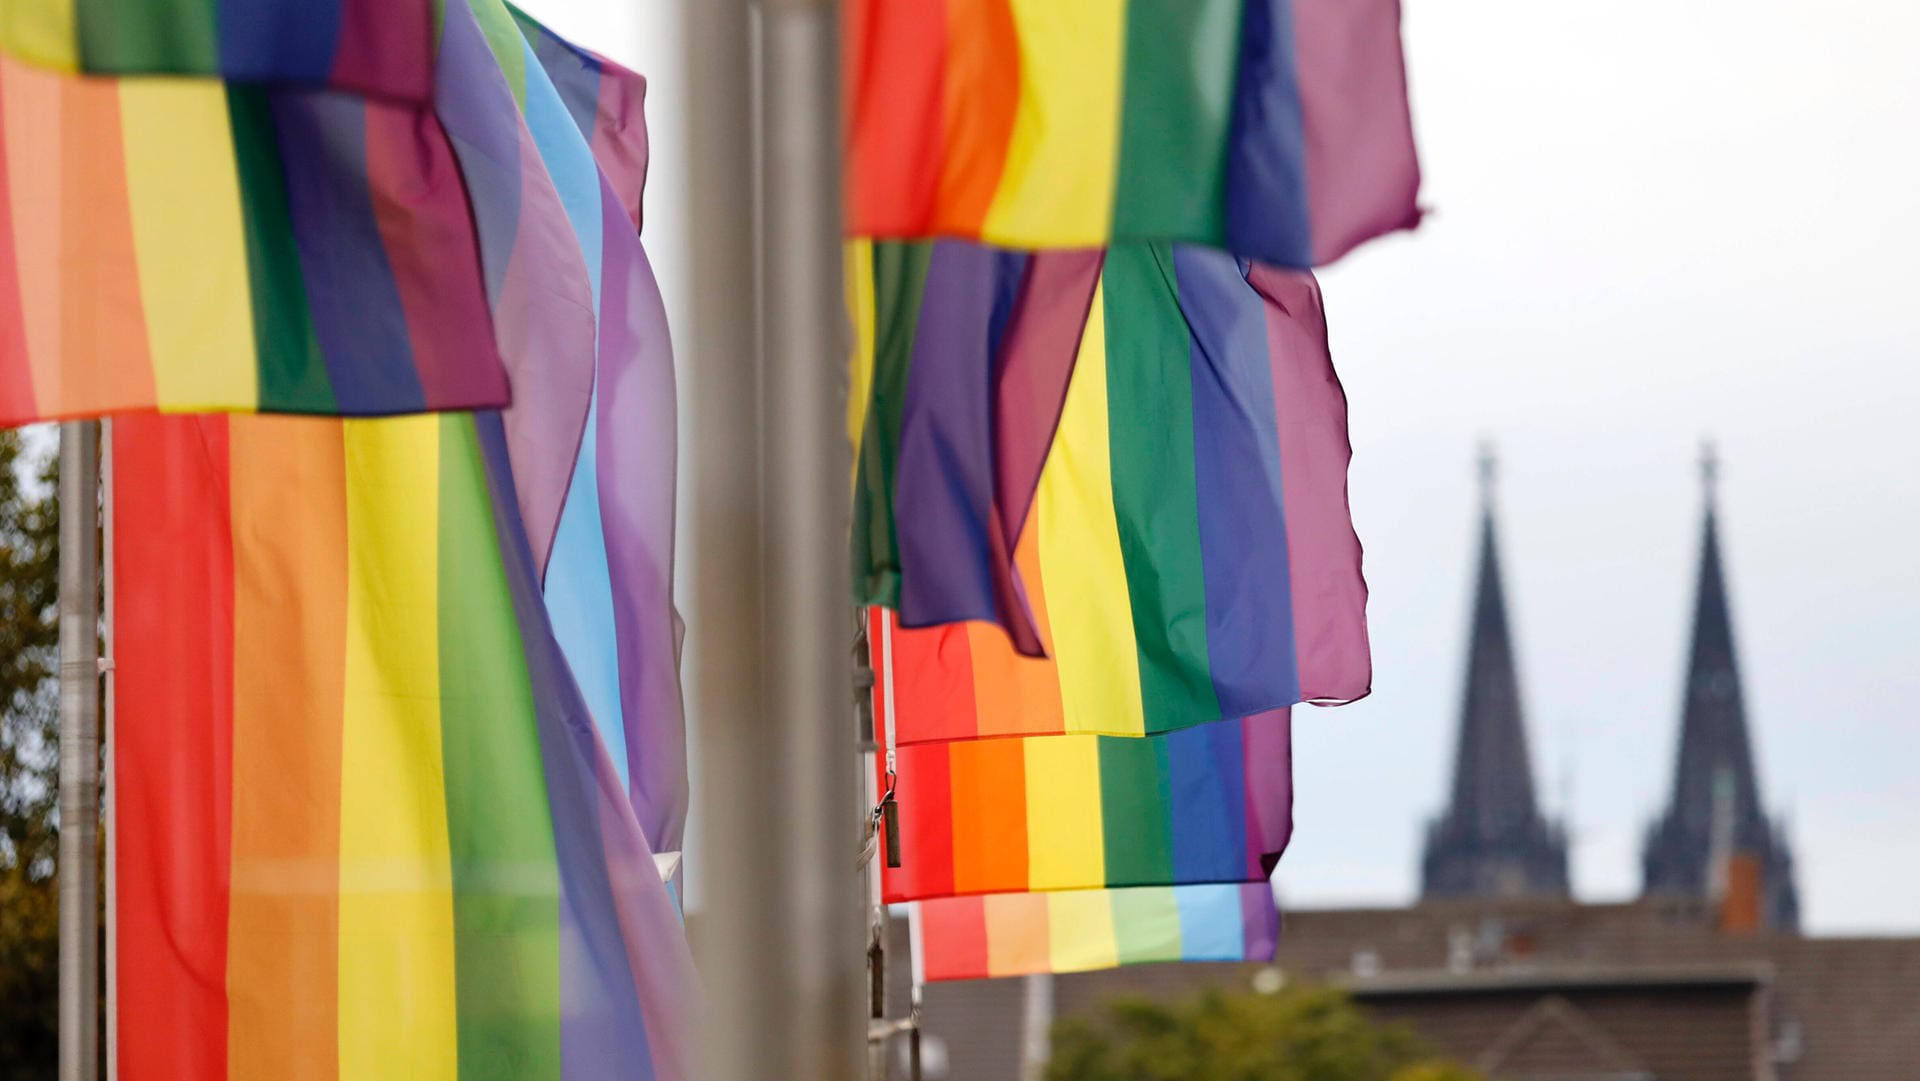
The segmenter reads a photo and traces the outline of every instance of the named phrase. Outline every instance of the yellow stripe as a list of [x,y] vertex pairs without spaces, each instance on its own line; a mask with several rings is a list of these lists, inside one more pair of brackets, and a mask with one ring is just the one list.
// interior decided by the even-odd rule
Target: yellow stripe
[[1030,891],[1091,888],[1104,884],[1104,850],[1099,755],[1095,736],[1052,736],[1024,739]]
[[148,324],[157,403],[163,411],[253,410],[258,403],[250,286],[239,185],[225,90],[221,84],[201,80],[129,79],[121,89],[122,131],[140,286]]
[[0,48],[32,62],[67,72],[78,71],[79,52],[75,26],[75,0],[0,0]]
[[1110,465],[1103,288],[1096,291],[1056,437],[1043,470],[1037,498],[1042,576],[1061,691],[1065,732],[1145,733],[1133,620],[1115,512]]
[[452,1081],[456,1077],[455,958],[449,845],[442,763],[438,637],[438,418],[345,421],[348,552],[347,642],[342,751],[339,940],[339,1076],[357,1081]]
[[1125,5],[1115,0],[1010,0],[1020,46],[1020,96],[1002,178],[982,231],[989,242],[1019,247],[1091,246],[1104,243],[1110,232],[1116,183],[1125,43]]
[[1120,964],[1109,892],[1105,890],[1081,890],[1048,895],[1049,937],[1052,972],[1062,973],[1111,968]]
[[849,439],[852,447],[856,482],[859,457],[868,410],[875,361],[876,303],[873,274],[872,241],[855,240],[845,244],[845,294],[853,330],[854,347],[850,360],[850,375],[847,406]]

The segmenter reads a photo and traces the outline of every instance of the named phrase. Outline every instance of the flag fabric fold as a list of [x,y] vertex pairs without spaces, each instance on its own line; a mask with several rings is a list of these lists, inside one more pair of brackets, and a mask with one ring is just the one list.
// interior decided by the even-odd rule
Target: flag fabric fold
[[[943,261],[989,265],[1004,258],[955,241],[930,245],[874,245],[871,304],[857,291],[853,307],[862,326],[853,385],[868,388],[859,459],[854,549],[866,601],[899,608],[901,682],[1021,687],[1016,707],[977,712],[964,706],[901,717],[901,743],[996,734],[1148,734],[1310,702],[1335,704],[1365,696],[1371,679],[1360,549],[1347,505],[1346,402],[1330,360],[1319,288],[1312,278],[1188,245],[1130,244],[1106,252],[1085,310],[1077,292],[1061,304],[1084,326],[1058,408],[1021,417],[993,408],[995,348],[976,327],[994,325],[984,291],[932,290]],[[1019,534],[1009,542],[996,503],[996,450],[1021,426],[1051,442]],[[975,321],[972,333],[948,333],[957,306]],[[887,259],[922,271],[885,271]]]
[[142,1006],[117,1018],[121,1074],[129,1079],[251,1077],[598,1077],[612,1061],[647,1079],[686,1077],[683,1004],[691,967],[674,909],[549,626],[515,499],[504,429],[496,415],[366,420],[129,417],[115,426],[117,730],[115,819],[119,995]]
[[9,0],[0,7],[0,52],[62,72],[107,76],[203,76],[235,82],[324,87],[422,105],[434,97],[435,0],[56,0]]
[[1397,0],[950,0],[910,5],[878,0],[851,0],[844,15],[843,85],[847,88],[846,213],[850,235],[877,238],[954,237],[1025,249],[1091,247],[1132,240],[1174,240],[1208,245],[1280,266],[1302,268],[1326,264],[1367,239],[1417,224],[1419,172],[1412,135]]

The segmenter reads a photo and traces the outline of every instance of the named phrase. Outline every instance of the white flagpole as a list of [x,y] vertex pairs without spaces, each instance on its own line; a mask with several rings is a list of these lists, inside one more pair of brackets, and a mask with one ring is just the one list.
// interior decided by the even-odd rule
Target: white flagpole
[[59,1074],[61,1081],[94,1081],[98,1076],[98,841],[100,778],[99,774],[98,655],[98,535],[99,455],[97,422],[83,421],[61,424],[57,488],[60,500],[58,610],[60,675],[58,896],[60,932],[59,1008]]

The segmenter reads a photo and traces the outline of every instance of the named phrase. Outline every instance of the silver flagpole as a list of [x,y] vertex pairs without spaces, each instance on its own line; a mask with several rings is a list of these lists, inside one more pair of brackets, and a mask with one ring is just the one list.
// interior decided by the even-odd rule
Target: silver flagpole
[[118,1081],[117,1032],[117,890],[115,829],[115,734],[116,696],[114,599],[116,582],[113,562],[115,535],[113,439],[115,422],[109,419],[101,421],[101,553],[103,650],[101,689],[103,700],[104,751],[103,756],[104,793],[103,806],[105,846],[104,874],[105,968],[105,1071],[108,1081]]
[[61,425],[57,486],[60,504],[58,606],[60,674],[58,899],[60,927],[59,1028],[61,1081],[94,1081],[98,1076],[98,883],[99,769],[97,548],[99,463],[98,422],[68,422]]
[[713,1081],[846,1081],[861,1068],[859,882],[851,864],[858,835],[847,809],[857,760],[847,714],[848,668],[842,628],[847,596],[848,461],[844,435],[844,317],[840,294],[835,9],[829,0],[761,0],[750,12],[748,0],[686,0],[694,314],[687,369],[692,387],[695,699],[701,724],[702,901],[697,930],[705,989],[705,1076]]

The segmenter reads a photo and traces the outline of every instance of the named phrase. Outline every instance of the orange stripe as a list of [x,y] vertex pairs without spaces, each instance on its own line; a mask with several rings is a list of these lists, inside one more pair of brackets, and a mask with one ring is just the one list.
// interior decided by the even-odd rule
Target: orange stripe
[[1050,943],[1048,895],[1043,893],[1014,893],[987,897],[984,902],[987,928],[989,975],[996,977],[1031,974],[1052,971]]
[[1020,55],[1016,30],[1008,0],[947,0],[945,101],[945,150],[938,207],[940,217],[931,232],[976,236],[981,231],[998,189],[1012,138],[1020,91]]
[[[980,736],[1050,734],[1064,733],[1065,725],[1057,667],[1051,659],[1026,658],[1015,653],[1005,632],[990,624],[968,624],[978,715],[977,725]],[[1043,643],[1051,650],[1051,634],[1041,589],[1036,516],[1031,516],[1014,555],[1029,596]]]
[[63,84],[60,166],[63,188],[59,202],[60,351],[56,356],[36,358],[36,364],[57,363],[61,369],[58,397],[41,397],[42,408],[66,415],[151,406],[156,402],[135,253],[121,130],[118,81],[66,80]]
[[337,1074],[337,948],[342,715],[345,662],[346,534],[342,429],[338,421],[236,416],[230,420],[236,661],[234,698],[228,1053],[231,1078],[331,1081]]
[[972,824],[967,829],[956,831],[953,854],[955,891],[961,893],[1023,891],[1028,888],[1025,755],[1022,741],[1008,739],[957,742],[949,745],[952,821]]

